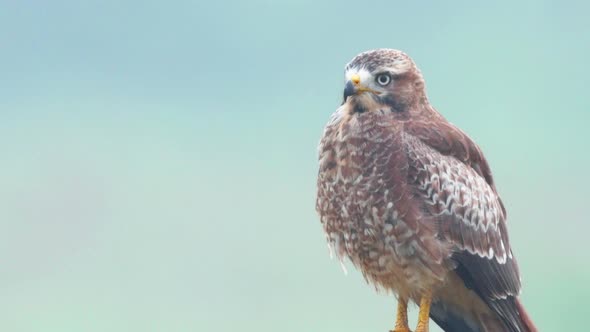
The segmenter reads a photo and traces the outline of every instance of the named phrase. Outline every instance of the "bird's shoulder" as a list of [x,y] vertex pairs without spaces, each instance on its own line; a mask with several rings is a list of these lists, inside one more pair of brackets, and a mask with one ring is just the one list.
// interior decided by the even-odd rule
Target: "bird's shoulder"
[[435,114],[427,117],[423,117],[415,120],[409,121],[404,125],[404,130],[407,135],[412,136],[442,155],[452,157],[472,168],[479,176],[483,177],[491,188],[496,191],[494,180],[492,174],[491,169],[481,149],[465,132],[439,115]]

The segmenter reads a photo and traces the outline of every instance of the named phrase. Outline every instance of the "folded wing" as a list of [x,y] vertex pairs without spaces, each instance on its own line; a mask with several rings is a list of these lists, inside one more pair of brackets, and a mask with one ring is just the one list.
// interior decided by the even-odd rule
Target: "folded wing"
[[425,214],[434,216],[438,227],[437,237],[452,244],[453,251],[452,258],[457,264],[456,272],[464,282],[467,287],[473,289],[498,315],[512,331],[527,331],[524,327],[515,303],[521,288],[520,278],[517,264],[510,247],[506,225],[506,212],[494,185],[490,169],[481,151],[469,137],[457,128],[445,121],[409,123],[406,128],[404,139],[409,162],[409,182],[414,184],[415,195],[423,200],[422,208]]

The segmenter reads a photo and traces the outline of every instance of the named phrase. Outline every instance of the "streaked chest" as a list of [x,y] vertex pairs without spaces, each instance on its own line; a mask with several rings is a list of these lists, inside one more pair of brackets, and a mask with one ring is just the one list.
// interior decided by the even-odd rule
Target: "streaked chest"
[[316,207],[330,241],[338,248],[338,242],[344,242],[348,246],[347,251],[359,252],[355,246],[365,247],[369,244],[377,244],[386,232],[391,230],[394,222],[399,216],[395,205],[402,194],[399,188],[399,180],[395,168],[401,153],[400,135],[395,124],[388,117],[378,114],[351,115],[353,116],[336,114],[326,128],[319,147],[318,193]]

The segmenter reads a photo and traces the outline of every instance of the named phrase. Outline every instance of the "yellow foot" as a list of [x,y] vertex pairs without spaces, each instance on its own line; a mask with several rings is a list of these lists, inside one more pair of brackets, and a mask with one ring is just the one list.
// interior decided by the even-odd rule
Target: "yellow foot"
[[408,328],[395,328],[394,330],[390,330],[390,332],[413,332]]

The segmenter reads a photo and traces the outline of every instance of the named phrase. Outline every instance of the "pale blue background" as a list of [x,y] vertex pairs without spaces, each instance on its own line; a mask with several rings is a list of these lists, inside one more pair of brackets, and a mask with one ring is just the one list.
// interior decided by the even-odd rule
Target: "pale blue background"
[[590,271],[588,210],[590,123],[588,94],[590,46],[589,5],[582,1],[465,2],[419,1],[200,1],[5,1],[0,1],[0,331],[387,331],[394,323],[395,299],[374,292],[349,265],[349,276],[344,276],[337,262],[330,259],[314,209],[317,142],[325,122],[341,100],[344,64],[360,51],[378,47],[396,47],[409,53],[423,70],[432,103],[453,122],[469,133],[485,150],[508,210],[511,236],[524,278],[524,302],[543,332],[587,329]]

